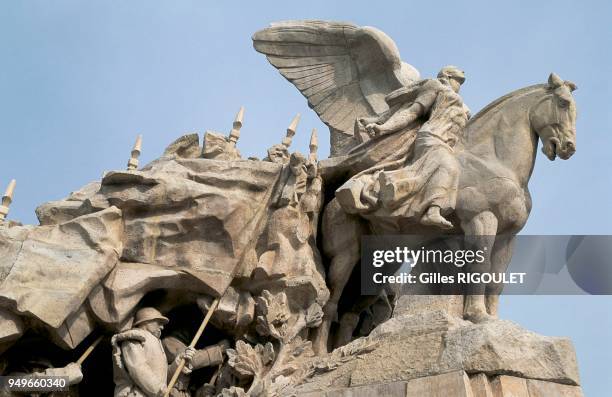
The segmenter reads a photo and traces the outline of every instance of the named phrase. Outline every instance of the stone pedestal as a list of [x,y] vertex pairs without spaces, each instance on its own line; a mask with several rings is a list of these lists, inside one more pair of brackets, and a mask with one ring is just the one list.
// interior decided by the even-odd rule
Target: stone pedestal
[[[496,320],[478,324],[463,320],[460,316],[462,297],[411,296],[401,298],[392,318],[379,326],[366,338],[359,338],[316,362],[314,375],[295,388],[298,396],[322,395],[328,397],[371,396],[446,397],[450,396],[485,397],[582,396],[574,349],[569,339],[539,335],[506,320]],[[374,346],[365,350],[363,346]]]
[[557,383],[527,379],[503,375],[490,378],[482,373],[470,376],[463,371],[455,371],[443,374],[418,378],[408,381],[401,381],[335,389],[326,391],[320,391],[298,394],[297,397],[372,397],[376,396],[395,397],[558,397],[584,397],[579,386],[566,385]]
[[394,311],[394,317],[422,314],[423,313],[437,311],[443,311],[454,317],[459,318],[463,318],[463,308],[464,300],[462,295],[403,295],[398,298]]

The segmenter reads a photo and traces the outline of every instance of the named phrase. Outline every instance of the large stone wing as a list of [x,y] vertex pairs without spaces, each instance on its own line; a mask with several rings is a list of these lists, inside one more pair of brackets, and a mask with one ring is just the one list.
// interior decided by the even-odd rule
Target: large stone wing
[[359,27],[349,23],[318,21],[287,21],[274,23],[268,28],[256,32],[253,36],[254,47],[257,51],[266,55],[270,63],[278,69],[283,76],[296,86],[308,100],[309,105],[332,130],[352,136],[355,118],[376,115],[388,109],[383,97],[391,92],[419,78],[419,73],[414,67],[402,62],[396,45],[384,32],[371,27]]

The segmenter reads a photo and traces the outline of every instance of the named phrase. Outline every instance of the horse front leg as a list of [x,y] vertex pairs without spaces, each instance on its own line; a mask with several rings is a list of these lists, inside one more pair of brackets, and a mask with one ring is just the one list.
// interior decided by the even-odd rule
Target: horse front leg
[[[505,235],[501,236],[497,236],[491,256],[491,272],[496,273],[505,273],[511,260],[512,256],[515,239],[515,235]],[[492,316],[498,317],[498,310],[499,298],[503,289],[503,284],[490,284],[486,290],[486,304],[487,312]]]
[[[471,250],[484,250],[484,260],[480,263],[474,263],[469,265],[467,270],[472,273],[486,273],[491,271],[491,257],[495,241],[498,223],[497,217],[490,211],[484,211],[466,221],[462,222],[461,226],[465,234],[466,249]],[[488,313],[485,300],[486,286],[480,283],[472,283],[467,285],[464,301],[464,318],[475,323],[483,322],[494,318]]]
[[355,265],[360,261],[360,252],[359,245],[348,247],[345,251],[338,253],[331,260],[327,276],[327,284],[330,291],[330,297],[323,309],[323,316],[322,323],[317,330],[313,344],[313,348],[317,354],[322,354],[327,353],[329,334],[332,322],[336,320],[338,313],[338,303]]
[[322,221],[322,244],[323,252],[327,258],[331,258],[327,271],[326,282],[331,295],[323,310],[323,318],[322,323],[315,333],[313,343],[313,348],[317,354],[328,353],[328,342],[331,324],[337,317],[338,303],[355,265],[360,261],[361,242],[360,240],[363,233],[363,226],[357,217],[348,214],[343,211],[337,199],[333,199],[325,208]]
[[379,295],[367,295],[359,297],[356,302],[349,311],[343,313],[339,321],[339,325],[336,333],[333,347],[334,349],[348,344],[352,339],[353,334],[359,323],[361,313],[373,305],[381,297],[380,293]]

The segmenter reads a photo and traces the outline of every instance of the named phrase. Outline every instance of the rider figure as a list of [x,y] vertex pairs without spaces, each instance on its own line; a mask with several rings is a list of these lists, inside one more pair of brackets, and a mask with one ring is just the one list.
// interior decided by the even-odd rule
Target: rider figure
[[[381,172],[379,176],[380,186],[380,200],[385,207],[400,207],[408,196],[410,201],[417,201],[419,205],[411,207],[419,207],[420,223],[445,228],[452,228],[452,224],[443,215],[451,212],[455,206],[459,173],[459,169],[453,148],[469,117],[469,110],[458,93],[461,85],[465,80],[464,72],[454,66],[446,66],[438,72],[437,79],[428,79],[397,90],[388,95],[386,100],[391,110],[377,118],[359,119],[371,135],[384,135],[405,129],[419,119],[427,120],[418,130],[415,142],[413,161],[403,170]],[[428,178],[425,184],[415,184],[414,178]]]

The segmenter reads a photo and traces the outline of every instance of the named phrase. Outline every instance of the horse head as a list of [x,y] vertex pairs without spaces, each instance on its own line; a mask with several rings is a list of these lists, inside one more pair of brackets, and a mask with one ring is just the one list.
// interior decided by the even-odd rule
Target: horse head
[[542,99],[531,109],[530,117],[532,129],[540,138],[543,144],[542,152],[552,161],[558,156],[564,160],[569,158],[576,152],[576,107],[572,92],[577,88],[575,84],[569,81],[563,81],[556,73],[551,73],[546,86],[546,93]]

